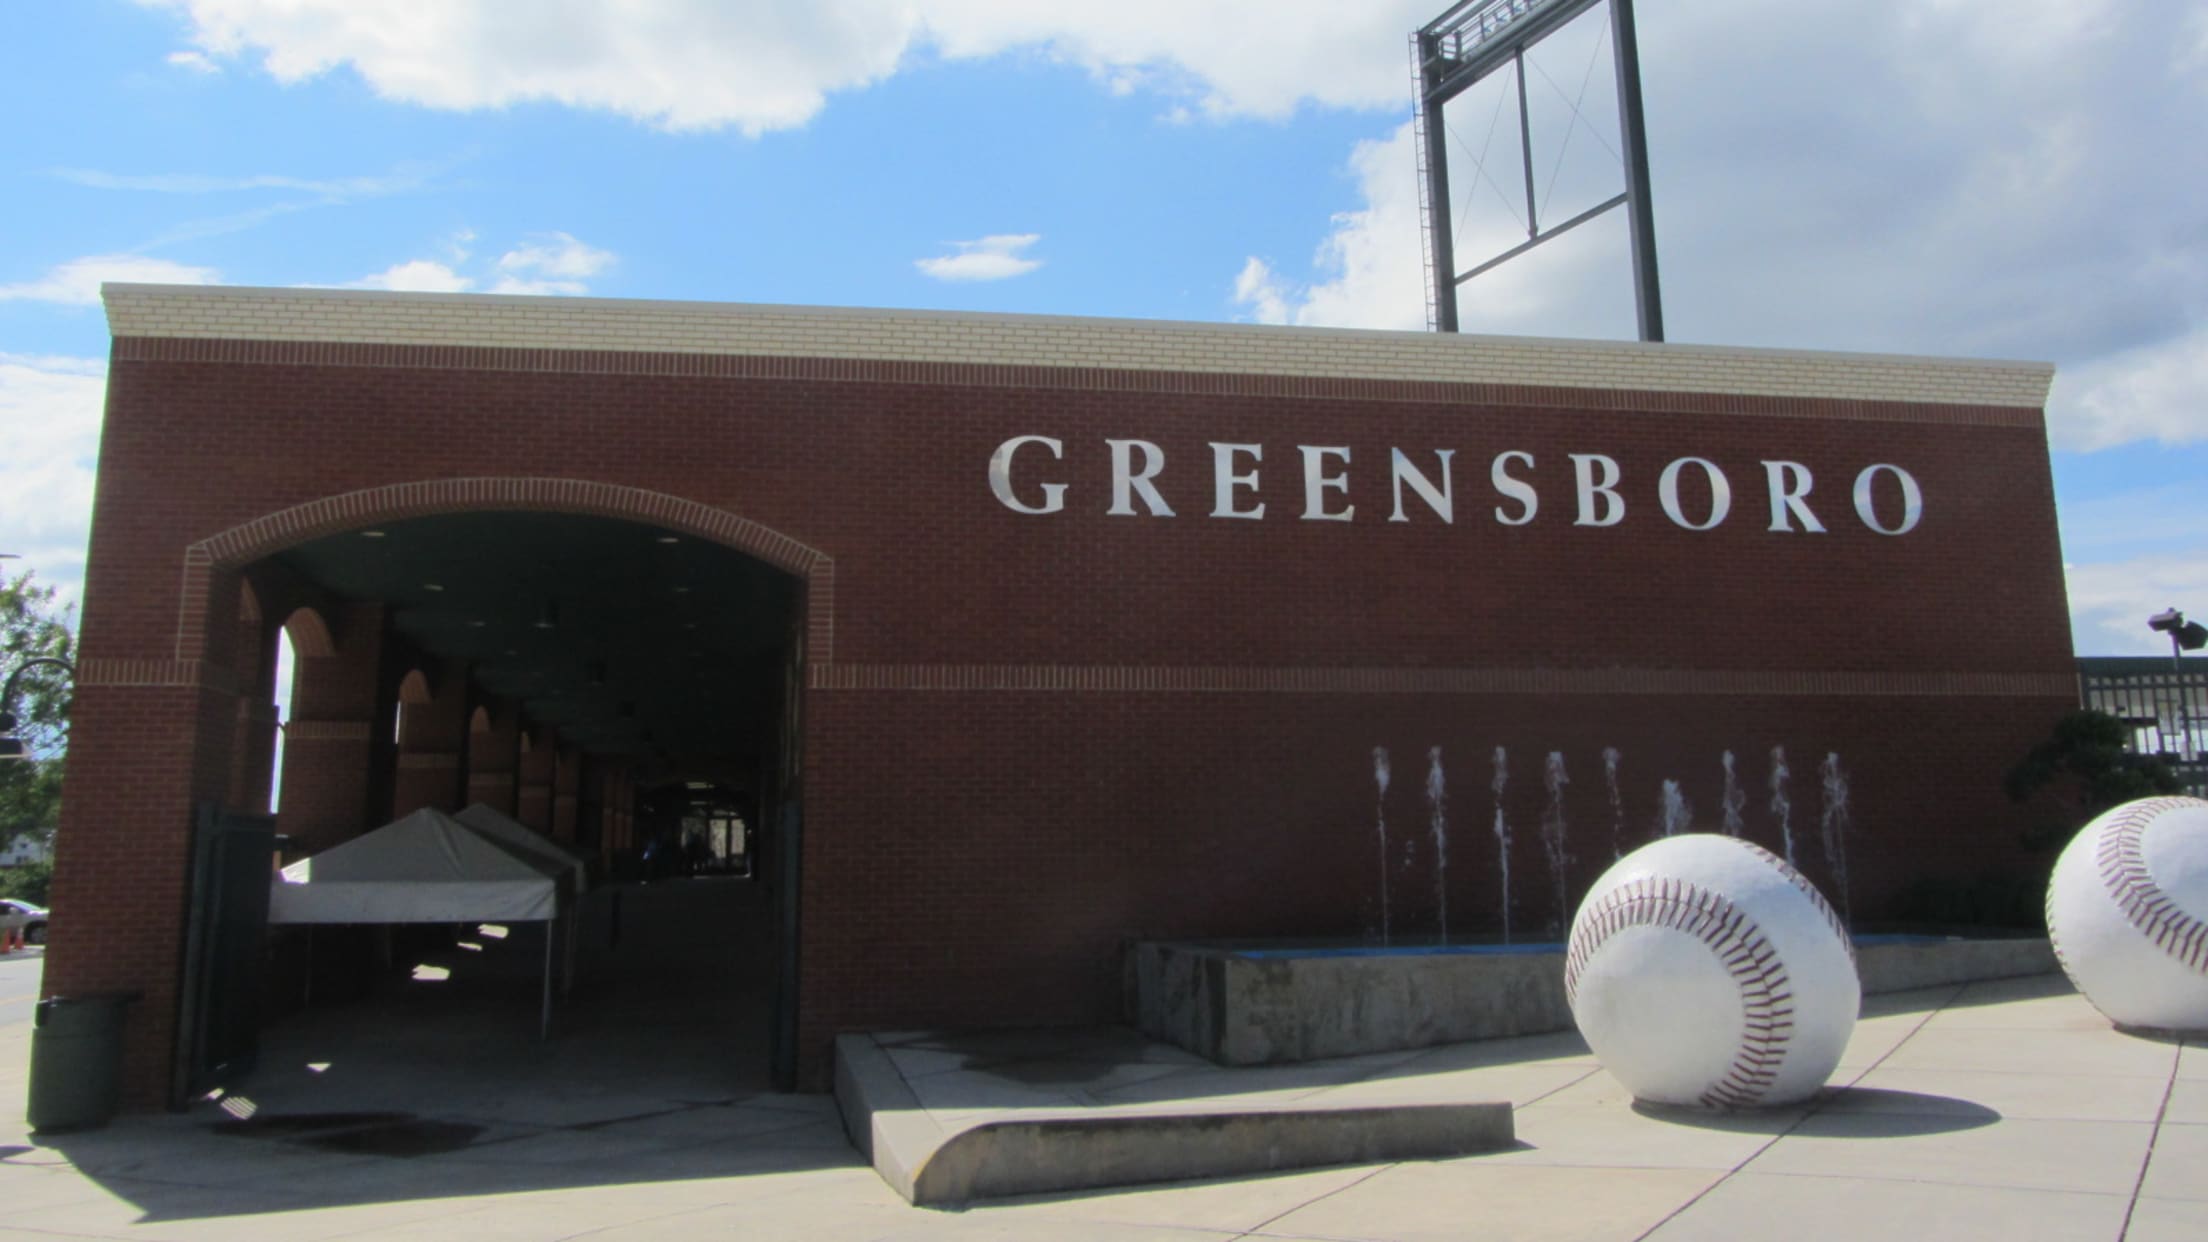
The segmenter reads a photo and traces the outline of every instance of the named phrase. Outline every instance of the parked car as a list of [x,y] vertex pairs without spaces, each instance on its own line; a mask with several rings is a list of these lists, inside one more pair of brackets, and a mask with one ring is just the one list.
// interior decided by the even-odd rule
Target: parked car
[[49,913],[47,909],[16,899],[0,898],[0,926],[19,926],[26,944],[43,945],[46,940]]

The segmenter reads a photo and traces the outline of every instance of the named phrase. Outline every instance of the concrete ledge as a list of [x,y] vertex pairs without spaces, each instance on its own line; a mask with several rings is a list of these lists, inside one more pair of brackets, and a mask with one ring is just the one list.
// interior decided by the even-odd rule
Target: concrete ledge
[[1954,940],[1926,943],[1907,942],[1858,945],[1858,974],[1866,995],[2003,978],[2052,973],[2060,969],[2048,939]]
[[1442,1158],[1504,1149],[1515,1144],[1511,1106],[1506,1102],[1451,1102],[1404,1106],[1370,1105],[1239,1107],[1192,1097],[1184,1106],[1149,1104],[1137,1109],[1007,1108],[985,1113],[961,1112],[962,1124],[943,1125],[926,1107],[877,1038],[845,1034],[836,1041],[835,1094],[849,1135],[884,1181],[915,1205],[944,1206],[992,1197],[1271,1172],[1342,1164]]
[[1515,1144],[1511,1105],[1497,1102],[1414,1106],[1060,1117],[990,1121],[954,1134],[925,1161],[907,1197],[917,1205],[949,1205],[990,1197],[1260,1173],[1325,1166],[1453,1157],[1505,1149]]
[[[1573,1029],[1563,985],[1563,952],[1552,946],[1520,951],[1403,953],[1316,952],[1308,956],[1252,945],[1148,942],[1134,946],[1128,959],[1129,1019],[1141,1033],[1224,1065],[1241,1066],[1298,1062]],[[2046,939],[1926,940],[1859,945],[1859,972],[1866,995],[2050,972],[2058,968]]]
[[946,1134],[922,1106],[891,1060],[870,1035],[838,1035],[835,1046],[834,1095],[848,1136],[884,1180],[909,1201],[914,1200],[915,1175],[931,1154],[944,1144]]

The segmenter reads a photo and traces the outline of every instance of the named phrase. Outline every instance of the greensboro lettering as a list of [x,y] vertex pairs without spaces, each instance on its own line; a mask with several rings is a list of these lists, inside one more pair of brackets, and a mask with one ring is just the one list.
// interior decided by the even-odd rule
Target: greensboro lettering
[[[1046,515],[1064,512],[1070,485],[1062,480],[1066,449],[1061,439],[1026,434],[1002,442],[989,459],[989,486],[998,501],[1017,514]],[[1672,461],[1656,477],[1657,506],[1671,523],[1690,532],[1715,530],[1734,515],[1734,484],[1717,462],[1690,455]],[[1423,460],[1391,447],[1388,468],[1392,506],[1387,522],[1410,522],[1414,512],[1449,525],[1457,522],[1456,449],[1434,449]],[[1167,464],[1162,447],[1140,439],[1105,439],[1109,458],[1110,516],[1178,517],[1158,486]],[[1854,516],[1869,530],[1888,536],[1907,535],[1921,523],[1924,497],[1915,478],[1902,466],[1876,462],[1855,473],[1851,497]],[[1212,506],[1207,516],[1217,519],[1264,520],[1269,508],[1262,481],[1265,445],[1211,442]],[[1298,445],[1292,472],[1300,473],[1300,520],[1349,522],[1357,519],[1357,506],[1347,500],[1353,456],[1350,447]],[[1813,505],[1815,481],[1808,466],[1791,460],[1760,461],[1766,530],[1785,533],[1823,533],[1828,529]],[[1614,527],[1628,519],[1623,473],[1617,460],[1599,453],[1571,453],[1573,526]],[[1498,525],[1531,525],[1543,512],[1543,496],[1536,484],[1539,463],[1532,452],[1510,449],[1492,457],[1485,472],[1492,495],[1478,502]],[[1832,511],[1837,505],[1820,498],[1814,504]]]

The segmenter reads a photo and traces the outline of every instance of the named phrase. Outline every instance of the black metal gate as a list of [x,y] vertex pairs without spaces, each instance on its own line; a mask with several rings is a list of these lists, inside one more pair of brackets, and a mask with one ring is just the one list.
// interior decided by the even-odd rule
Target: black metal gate
[[270,887],[276,838],[273,817],[235,812],[204,803],[195,815],[176,1057],[171,1104],[174,1108],[253,1069],[257,1054]]

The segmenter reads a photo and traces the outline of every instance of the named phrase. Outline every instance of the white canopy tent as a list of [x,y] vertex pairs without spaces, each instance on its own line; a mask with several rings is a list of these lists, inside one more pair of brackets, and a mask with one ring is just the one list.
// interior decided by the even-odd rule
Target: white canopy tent
[[[457,821],[497,843],[569,878],[575,902],[581,901],[589,886],[588,863],[586,858],[486,804],[477,802],[454,815]],[[579,951],[579,917],[567,918],[561,977],[563,991],[573,987]]]
[[588,887],[587,862],[585,858],[515,819],[479,801],[457,813],[453,818],[507,848],[566,872],[570,877],[574,892],[580,896]]
[[542,1026],[549,1031],[552,987],[553,923],[561,913],[569,869],[563,865],[517,851],[441,811],[426,807],[355,839],[284,867],[271,889],[271,924],[345,924],[539,922],[547,923]]

